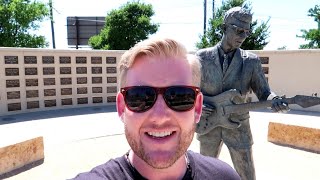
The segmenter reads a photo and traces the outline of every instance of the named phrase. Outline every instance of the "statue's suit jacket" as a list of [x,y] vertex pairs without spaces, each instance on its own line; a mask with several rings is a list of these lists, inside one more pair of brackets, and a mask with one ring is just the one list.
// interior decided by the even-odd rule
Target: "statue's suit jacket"
[[[240,99],[241,103],[246,102],[248,93],[252,90],[255,93],[259,100],[266,100],[271,93],[270,89],[262,69],[261,62],[259,58],[254,54],[243,50],[239,48],[237,49],[231,62],[224,76],[223,74],[220,62],[218,48],[218,44],[216,46],[209,48],[199,50],[196,54],[199,58],[202,66],[201,71],[202,75],[201,80],[201,90],[204,95],[209,96],[214,96],[231,89],[236,89],[240,91],[242,95]],[[241,126],[236,129],[228,129],[222,128],[222,139],[227,145],[240,147],[245,146],[243,147],[252,146],[252,137],[249,123],[249,119],[247,120],[241,121]],[[202,135],[198,135],[198,140],[210,141],[210,138],[206,137],[206,134]],[[211,131],[214,131],[218,128],[215,128]]]

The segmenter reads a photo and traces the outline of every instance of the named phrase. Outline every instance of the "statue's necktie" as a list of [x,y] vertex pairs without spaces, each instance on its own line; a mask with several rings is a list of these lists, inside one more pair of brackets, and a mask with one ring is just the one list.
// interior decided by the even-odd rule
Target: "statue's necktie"
[[224,59],[222,68],[223,72],[223,74],[224,76],[228,68],[228,57],[225,53],[224,55]]

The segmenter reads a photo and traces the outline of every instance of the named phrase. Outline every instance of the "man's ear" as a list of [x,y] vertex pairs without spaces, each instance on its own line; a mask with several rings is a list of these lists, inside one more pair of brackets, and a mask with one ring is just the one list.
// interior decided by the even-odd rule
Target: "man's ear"
[[226,28],[227,28],[226,24],[222,24],[221,27],[221,28],[224,34],[226,32]]
[[197,96],[195,104],[195,121],[197,124],[200,120],[200,119],[202,112],[203,98],[203,94],[200,92]]
[[123,118],[122,120],[124,113],[125,109],[125,105],[124,98],[122,93],[118,92],[116,99],[116,106],[118,114],[118,115],[123,122]]

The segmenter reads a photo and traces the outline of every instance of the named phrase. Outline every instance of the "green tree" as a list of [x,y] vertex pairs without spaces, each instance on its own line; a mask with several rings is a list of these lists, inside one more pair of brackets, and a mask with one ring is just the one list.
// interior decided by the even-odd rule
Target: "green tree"
[[[200,41],[196,43],[196,47],[200,49],[203,48],[210,47],[216,45],[222,38],[223,34],[221,26],[223,22],[224,15],[226,11],[233,7],[239,6],[243,6],[251,11],[251,5],[250,3],[246,3],[246,0],[226,0],[228,1],[223,1],[222,6],[217,9],[214,14],[214,18],[209,19],[209,24],[208,29],[204,35],[200,35]],[[249,50],[260,50],[264,48],[268,43],[266,40],[269,36],[269,30],[268,32],[269,27],[268,22],[270,21],[263,22],[259,25],[257,20],[256,20],[252,22],[251,27],[252,31],[252,35],[247,38],[244,42],[241,47],[244,49]]]
[[38,36],[30,32],[40,29],[39,28],[39,24],[37,24],[50,14],[46,4],[34,1],[26,0],[0,0],[0,47],[31,47],[29,48],[47,47],[48,45],[44,36]]
[[133,45],[142,40],[147,39],[150,34],[154,34],[158,29],[159,25],[151,23],[151,18],[154,14],[154,12],[151,4],[146,4],[138,2],[129,2],[122,6],[117,10],[113,10],[108,14],[106,18],[106,22],[104,27],[98,35],[94,36],[89,39],[89,45],[94,49],[117,50],[126,50],[132,47]]
[[313,17],[314,19],[318,24],[318,28],[316,29],[311,29],[307,31],[308,30],[303,29],[301,30],[302,34],[301,36],[297,35],[297,37],[302,38],[303,38],[310,43],[300,45],[300,49],[305,49],[320,48],[320,5],[315,5],[315,7],[314,8],[310,8],[308,12],[308,16]]

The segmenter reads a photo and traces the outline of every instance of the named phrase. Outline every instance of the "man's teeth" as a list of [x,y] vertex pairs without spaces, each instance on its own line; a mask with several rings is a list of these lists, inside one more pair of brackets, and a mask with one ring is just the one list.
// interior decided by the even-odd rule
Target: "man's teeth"
[[156,137],[163,137],[168,136],[172,134],[172,132],[148,132],[148,135]]

